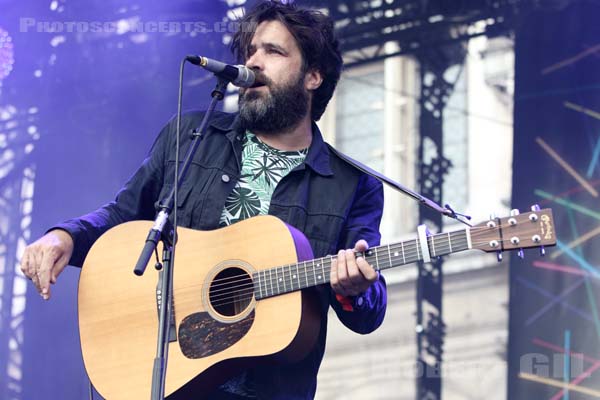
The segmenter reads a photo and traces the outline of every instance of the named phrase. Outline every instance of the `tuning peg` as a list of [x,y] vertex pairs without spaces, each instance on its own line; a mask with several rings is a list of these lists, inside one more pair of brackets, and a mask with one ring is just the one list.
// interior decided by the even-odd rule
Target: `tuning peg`
[[496,256],[497,254],[497,260],[498,262],[502,262],[503,258],[503,254],[502,251],[497,251]]
[[[541,210],[539,204],[535,204],[531,206],[531,211],[538,212]],[[540,256],[545,256],[546,253],[545,250],[544,246],[540,246],[539,250],[540,254]],[[534,222],[535,222],[533,219],[531,220]],[[540,240],[539,238],[538,240]],[[537,221],[537,218],[536,219]]]
[[524,259],[524,252],[522,248],[517,252],[518,257],[522,259]]
[[510,211],[510,216],[512,217],[508,219],[508,222],[510,226],[516,226],[517,224],[517,219],[513,217],[519,216],[520,212],[518,209],[513,209]]
[[496,214],[494,213],[490,213],[489,217],[489,221],[487,223],[487,227],[490,228],[496,228]]

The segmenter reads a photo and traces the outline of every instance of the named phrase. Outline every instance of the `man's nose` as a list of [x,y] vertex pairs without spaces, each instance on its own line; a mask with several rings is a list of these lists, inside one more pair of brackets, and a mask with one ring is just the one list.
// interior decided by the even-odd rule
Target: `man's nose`
[[264,69],[264,65],[262,57],[259,50],[257,50],[250,56],[248,58],[245,63],[245,66],[254,70],[258,70],[262,71]]

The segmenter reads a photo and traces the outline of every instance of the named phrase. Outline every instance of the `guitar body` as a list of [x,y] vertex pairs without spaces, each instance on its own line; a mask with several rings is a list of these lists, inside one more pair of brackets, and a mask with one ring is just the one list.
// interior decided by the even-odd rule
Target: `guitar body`
[[[165,396],[172,399],[198,398],[244,368],[258,363],[287,362],[302,359],[315,344],[319,333],[320,315],[316,298],[299,291],[259,300],[253,297],[252,273],[274,267],[312,258],[312,252],[304,235],[274,217],[259,216],[216,231],[197,231],[180,227],[173,281],[176,340],[169,343]],[[81,273],[78,293],[80,338],[85,367],[92,383],[102,396],[111,400],[126,399],[150,399],[153,363],[155,357],[158,325],[157,291],[158,275],[151,260],[143,277],[133,275],[133,268],[152,223],[148,221],[132,221],[115,227],[104,234],[90,250]]]

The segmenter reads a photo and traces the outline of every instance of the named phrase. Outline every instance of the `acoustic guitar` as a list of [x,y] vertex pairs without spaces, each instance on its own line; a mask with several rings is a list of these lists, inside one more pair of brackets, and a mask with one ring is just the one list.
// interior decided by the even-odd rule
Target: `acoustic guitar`
[[[314,259],[307,239],[298,231],[272,216],[258,216],[219,230],[201,231],[179,228],[173,288],[170,341],[165,394],[169,399],[196,399],[242,369],[260,362],[289,362],[302,359],[316,342],[319,331],[320,315],[316,296],[302,289],[328,284],[331,263],[335,256]],[[139,249],[153,223],[149,221],[132,221],[113,227],[96,241],[88,254],[81,272],[78,291],[79,328],[85,368],[94,386],[103,397],[112,400],[150,399],[152,370],[155,354],[161,293],[157,289],[158,275],[149,268],[141,278],[132,273]],[[372,248],[361,255],[379,271],[470,249],[492,252],[555,245],[556,241],[551,209],[544,209],[492,220],[452,232],[435,234],[397,243]]]

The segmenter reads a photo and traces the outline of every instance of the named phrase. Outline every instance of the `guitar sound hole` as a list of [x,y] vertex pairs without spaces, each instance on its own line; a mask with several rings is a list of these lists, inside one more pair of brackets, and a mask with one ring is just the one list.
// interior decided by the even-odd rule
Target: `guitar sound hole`
[[209,294],[210,303],[214,310],[221,315],[230,317],[240,314],[248,307],[252,300],[254,291],[252,279],[246,271],[240,268],[233,267],[225,269],[215,276],[210,285]]

